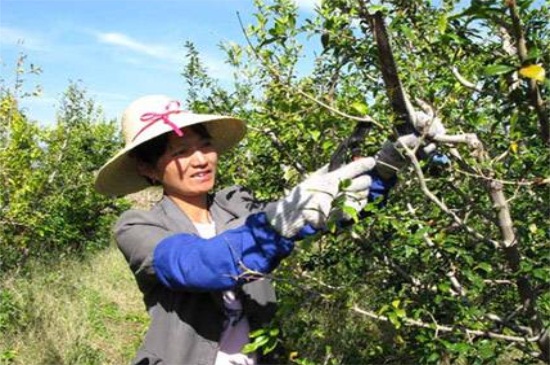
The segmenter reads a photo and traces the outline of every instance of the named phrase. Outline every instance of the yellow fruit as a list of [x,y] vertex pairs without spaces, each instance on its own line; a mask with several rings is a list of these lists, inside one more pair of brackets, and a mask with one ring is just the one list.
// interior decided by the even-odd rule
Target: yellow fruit
[[545,78],[545,71],[543,67],[539,64],[534,64],[536,65],[531,65],[524,67],[519,70],[520,75],[527,78],[534,79],[540,82],[543,82]]

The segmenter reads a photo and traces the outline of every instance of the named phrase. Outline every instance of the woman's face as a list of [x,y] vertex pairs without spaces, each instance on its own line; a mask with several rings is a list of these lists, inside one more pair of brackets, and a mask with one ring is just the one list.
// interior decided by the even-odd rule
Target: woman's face
[[184,134],[181,138],[174,133],[170,133],[167,148],[164,154],[160,157],[151,177],[162,183],[166,195],[182,198],[188,198],[201,196],[207,193],[214,187],[218,158],[218,154],[212,145],[210,139],[206,138],[189,128],[185,128],[182,130]]

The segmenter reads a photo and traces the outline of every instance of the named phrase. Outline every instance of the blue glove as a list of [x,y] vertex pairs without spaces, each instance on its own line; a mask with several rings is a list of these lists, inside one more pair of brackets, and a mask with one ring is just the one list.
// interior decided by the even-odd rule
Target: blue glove
[[185,233],[173,235],[161,241],[154,250],[153,259],[153,265],[157,277],[164,286],[174,290],[187,290],[204,291],[227,290],[247,281],[247,276],[243,275],[247,270],[262,274],[267,274],[274,270],[283,258],[287,257],[292,251],[294,247],[294,241],[316,232],[306,225],[293,239],[283,237],[268,223],[265,213],[258,213],[249,216],[243,226],[226,231],[210,239],[204,239],[192,234]]

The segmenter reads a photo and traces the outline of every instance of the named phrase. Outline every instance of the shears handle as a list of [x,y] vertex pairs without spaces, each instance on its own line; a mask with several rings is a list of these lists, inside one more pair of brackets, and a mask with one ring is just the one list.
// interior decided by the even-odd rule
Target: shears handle
[[338,168],[356,158],[361,156],[361,146],[372,126],[370,123],[362,122],[358,122],[354,128],[352,134],[341,142],[331,157],[328,170],[332,171]]

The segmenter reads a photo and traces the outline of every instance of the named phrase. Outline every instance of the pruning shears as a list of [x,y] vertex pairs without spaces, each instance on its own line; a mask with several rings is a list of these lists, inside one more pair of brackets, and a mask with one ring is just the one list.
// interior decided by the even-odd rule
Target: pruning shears
[[[387,95],[395,118],[394,127],[395,133],[398,137],[409,134],[418,133],[414,126],[414,110],[404,90],[398,74],[397,66],[392,52],[388,34],[384,21],[383,13],[380,10],[371,15],[363,6],[362,21],[365,31],[369,29],[373,34],[378,52],[378,57],[381,71]],[[336,169],[348,161],[350,153],[352,158],[360,155],[360,145],[367,135],[370,130],[372,125],[367,122],[358,122],[350,136],[342,141],[332,156],[329,165],[329,171]]]

